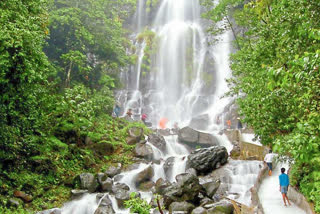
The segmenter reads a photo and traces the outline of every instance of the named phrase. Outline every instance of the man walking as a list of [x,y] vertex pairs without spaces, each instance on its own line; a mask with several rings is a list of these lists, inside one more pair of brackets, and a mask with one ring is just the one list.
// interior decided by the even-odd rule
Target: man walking
[[275,155],[276,154],[273,154],[271,149],[270,149],[268,154],[265,156],[264,161],[264,163],[265,161],[269,169],[269,172],[268,173],[270,177],[272,174],[272,162]]
[[285,175],[285,168],[281,168],[281,175],[279,176],[280,190],[281,193],[283,198],[284,204],[286,206],[287,206],[286,201],[288,202],[288,205],[291,205],[287,196],[287,193],[289,185],[289,177],[286,173]]

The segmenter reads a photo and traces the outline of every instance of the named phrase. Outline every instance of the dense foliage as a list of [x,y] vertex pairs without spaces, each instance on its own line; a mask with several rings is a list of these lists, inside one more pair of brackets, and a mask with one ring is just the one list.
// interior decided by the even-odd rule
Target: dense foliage
[[[113,161],[130,163],[130,154],[133,147],[126,144],[125,139],[128,127],[141,124],[130,124],[120,119],[115,119],[110,116],[114,105],[113,90],[118,85],[115,76],[128,61],[125,50],[129,43],[125,38],[125,31],[123,27],[124,20],[134,9],[135,1],[91,0],[46,1],[42,0],[7,0],[0,2],[0,22],[2,29],[0,33],[0,144],[0,212],[11,213],[10,209],[5,208],[14,191],[19,190],[33,196],[33,203],[28,203],[12,212],[16,213],[31,212],[36,209],[40,210],[57,206],[68,199],[73,183],[73,178],[78,174],[86,171],[93,172],[103,170]],[[108,144],[109,152],[100,152],[99,147]]]
[[[232,57],[232,68],[234,77],[230,82],[233,86],[232,93],[239,95],[238,103],[245,122],[252,127],[263,143],[271,146],[277,151],[293,158],[295,162],[291,170],[292,184],[299,188],[306,197],[315,203],[316,211],[320,213],[320,150],[319,146],[320,138],[320,75],[319,71],[320,61],[320,1],[290,0],[265,0],[244,2],[239,0],[222,0],[219,4],[207,13],[207,17],[217,21],[233,15],[235,22],[227,22],[226,26],[232,28],[237,40],[238,50]],[[235,23],[240,26],[240,30],[234,30]],[[203,3],[208,4],[208,0]]]

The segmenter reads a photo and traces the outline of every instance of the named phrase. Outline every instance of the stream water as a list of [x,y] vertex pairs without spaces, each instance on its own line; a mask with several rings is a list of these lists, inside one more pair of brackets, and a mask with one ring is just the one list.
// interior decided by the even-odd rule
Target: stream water
[[[224,128],[224,117],[226,113],[225,108],[232,102],[231,98],[221,98],[228,90],[226,79],[232,75],[229,66],[229,55],[231,51],[232,36],[229,30],[217,37],[218,42],[213,45],[208,45],[210,39],[204,30],[204,23],[200,16],[201,10],[198,0],[162,0],[159,4],[158,10],[148,29],[155,33],[156,48],[148,55],[150,63],[149,70],[145,68],[147,43],[143,41],[133,41],[136,45],[137,64],[121,75],[123,82],[127,87],[117,92],[116,96],[123,109],[123,117],[127,109],[131,108],[137,121],[143,113],[147,114],[147,120],[157,129],[160,118],[168,118],[167,128],[171,128],[176,123],[181,127],[189,126],[213,135],[230,152],[232,145],[225,136],[220,133]],[[160,177],[174,183],[175,176],[185,171],[188,150],[178,142],[176,135],[166,136],[166,153],[149,143],[153,150],[153,159],[159,161],[152,163],[142,163],[134,170],[123,172],[123,177],[117,182],[127,184],[131,191],[136,191],[135,178],[138,173],[151,166],[155,172],[152,179],[155,183]],[[231,161],[225,166],[227,174],[221,181],[225,186],[230,197],[249,205],[250,201],[250,188],[254,183],[260,168],[261,162],[257,161]],[[78,200],[67,203],[62,209],[62,214],[93,214],[98,205],[95,194],[89,194]],[[146,0],[139,0],[136,15],[136,36],[145,31],[148,21],[145,20],[146,14]],[[170,172],[165,172],[163,166],[168,157],[174,159]],[[129,211],[119,209],[113,196],[110,196],[114,210],[118,213],[129,213]],[[150,202],[152,196],[151,192],[141,192],[142,197]]]

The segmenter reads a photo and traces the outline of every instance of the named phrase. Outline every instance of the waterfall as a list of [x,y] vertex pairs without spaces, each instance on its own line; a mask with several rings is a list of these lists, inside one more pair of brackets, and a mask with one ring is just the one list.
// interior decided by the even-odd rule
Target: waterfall
[[[131,67],[129,73],[122,73],[121,76],[126,88],[118,92],[116,96],[120,102],[125,113],[128,108],[133,109],[135,119],[139,119],[142,113],[147,113],[149,122],[156,128],[160,118],[167,118],[169,128],[178,123],[179,127],[191,126],[211,134],[230,152],[232,145],[225,135],[218,134],[223,128],[223,115],[226,106],[233,101],[229,98],[220,98],[229,90],[226,78],[232,77],[229,65],[229,56],[231,48],[231,33],[227,31],[218,37],[218,42],[214,45],[208,45],[209,36],[205,34],[200,14],[200,8],[199,0],[161,0],[157,13],[149,28],[155,35],[153,48],[150,52],[150,45],[145,41],[135,41],[138,34],[142,32],[147,24],[145,10],[146,0],[138,0],[136,23],[138,33],[132,36],[133,44],[136,44],[137,65]],[[122,178],[117,182],[127,184],[132,192],[137,190],[135,179],[138,174],[149,167],[153,168],[154,174],[151,181],[156,182],[160,177],[174,183],[176,175],[185,172],[187,159],[189,152],[185,147],[178,142],[177,135],[165,136],[166,146],[165,151],[161,150],[149,142],[145,143],[152,148],[154,163],[140,163],[137,169],[121,173]],[[261,162],[231,161],[226,167],[228,173],[222,181],[227,187],[229,196],[249,205],[250,194],[249,190],[256,178]],[[97,204],[92,202],[95,197],[89,195],[79,201],[75,201],[65,206],[63,213],[69,214],[73,213],[69,207],[81,207],[82,200],[88,200],[90,208],[80,208],[87,211],[83,214],[93,214]],[[117,206],[114,196],[110,195],[115,210],[119,213],[128,213],[128,210],[120,210]],[[145,59],[148,55],[151,67],[149,71],[143,70]],[[151,201],[151,191],[147,192],[141,192],[141,196]],[[173,161],[169,172],[164,171],[164,166],[169,160]],[[200,125],[195,123],[200,117]],[[146,78],[141,78],[144,72]]]

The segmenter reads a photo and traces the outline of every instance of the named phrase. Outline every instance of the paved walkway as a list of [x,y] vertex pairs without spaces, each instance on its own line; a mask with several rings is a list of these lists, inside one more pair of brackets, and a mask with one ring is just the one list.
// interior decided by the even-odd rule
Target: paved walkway
[[292,205],[290,206],[285,207],[283,201],[282,196],[279,190],[279,181],[278,177],[280,174],[280,168],[285,167],[287,171],[288,167],[287,164],[278,163],[276,168],[273,171],[273,175],[269,177],[269,176],[264,179],[262,183],[258,193],[260,201],[264,210],[264,214],[306,214],[303,210],[299,208],[290,201]]

